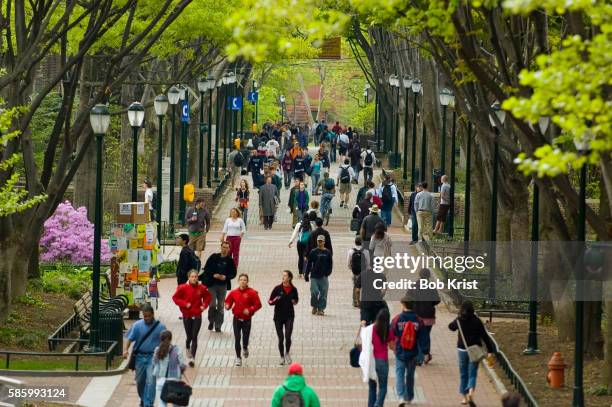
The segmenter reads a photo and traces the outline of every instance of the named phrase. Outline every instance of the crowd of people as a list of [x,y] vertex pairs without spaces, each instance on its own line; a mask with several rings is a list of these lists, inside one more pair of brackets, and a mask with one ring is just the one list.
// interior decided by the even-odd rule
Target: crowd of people
[[[235,203],[222,227],[219,251],[203,259],[211,218],[201,198],[186,213],[187,233],[180,233],[175,240],[181,249],[177,266],[177,287],[172,299],[179,309],[185,332],[185,348],[172,344],[172,333],[154,317],[154,310],[146,304],[142,309],[143,318],[132,325],[128,333],[125,357],[132,342],[135,359],[135,376],[142,407],[167,404],[159,397],[167,380],[180,380],[188,366],[194,367],[203,315],[207,311],[209,332],[221,333],[225,311],[231,311],[236,367],[242,366],[249,355],[249,343],[253,318],[263,306],[258,291],[250,287],[248,274],[239,272],[241,243],[247,230],[249,206],[253,191],[257,194],[260,224],[267,230],[272,229],[281,202],[280,192],[283,187],[289,191],[287,207],[292,216],[289,249],[295,244],[297,251],[297,277],[310,283],[310,306],[314,316],[325,316],[330,277],[334,269],[332,236],[325,228],[329,221],[332,200],[339,191],[339,208],[348,208],[352,185],[358,185],[357,199],[353,208],[350,229],[356,233],[353,247],[348,250],[346,268],[351,271],[353,282],[352,305],[359,309],[359,330],[356,341],[359,351],[358,365],[369,390],[368,407],[383,407],[386,398],[389,369],[389,349],[395,358],[396,391],[401,407],[410,404],[415,398],[414,380],[416,368],[432,362],[431,332],[436,320],[436,306],[440,301],[436,289],[411,290],[401,299],[401,311],[393,317],[381,290],[372,290],[372,279],[382,277],[373,270],[374,259],[392,255],[393,242],[388,230],[392,222],[393,207],[398,204],[398,191],[393,179],[387,175],[377,187],[372,175],[377,162],[374,152],[361,146],[358,134],[349,127],[345,129],[336,122],[331,129],[322,120],[311,130],[297,126],[265,126],[263,132],[246,144],[252,151],[245,152],[237,142],[230,156],[235,192]],[[273,320],[278,339],[279,365],[288,367],[288,378],[274,392],[271,403],[273,407],[292,405],[318,407],[320,402],[314,390],[306,385],[302,365],[293,361],[291,350],[296,308],[300,298],[292,270],[283,270],[278,285],[273,287],[268,298],[268,306],[274,307]],[[486,351],[482,356],[493,357],[494,347],[471,303],[465,300],[457,317],[447,327],[458,332],[457,341],[461,404],[473,405],[479,360],[473,360],[471,348],[483,344]],[[432,224],[433,199],[426,182],[420,182],[410,197],[409,210],[412,226],[412,243],[429,238],[427,231],[441,233],[448,208],[449,191],[448,180],[444,175],[436,228]],[[419,279],[431,279],[431,270],[424,268],[419,271]],[[308,134],[314,139],[315,152],[308,152]],[[331,162],[339,163],[335,178],[331,173]],[[251,173],[252,191],[247,180],[240,176]],[[237,287],[232,289],[233,279],[237,279]],[[507,397],[509,404],[516,398]]]

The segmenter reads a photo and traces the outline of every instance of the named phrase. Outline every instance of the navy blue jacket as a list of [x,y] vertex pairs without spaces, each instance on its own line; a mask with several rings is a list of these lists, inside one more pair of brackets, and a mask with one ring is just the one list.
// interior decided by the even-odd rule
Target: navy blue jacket
[[[419,321],[417,315],[414,311],[404,311],[398,315],[393,319],[392,326],[397,340],[395,353],[397,358],[403,361],[407,361],[417,356],[419,347],[420,337],[424,332],[419,330]],[[400,340],[406,321],[411,321],[417,324],[416,329],[417,339],[413,348],[410,350],[403,349],[400,344]]]

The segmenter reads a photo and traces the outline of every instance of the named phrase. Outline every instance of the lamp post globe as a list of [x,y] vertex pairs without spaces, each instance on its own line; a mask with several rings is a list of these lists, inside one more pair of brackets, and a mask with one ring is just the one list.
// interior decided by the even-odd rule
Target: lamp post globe
[[133,131],[132,165],[132,181],[131,196],[132,202],[137,202],[137,183],[138,165],[137,161],[138,157],[138,132],[144,120],[145,110],[143,105],[139,102],[133,102],[128,108],[127,112],[130,125]]
[[186,100],[187,95],[187,91],[186,87],[180,84],[179,84],[177,88],[179,92],[179,99],[182,100]]
[[157,116],[165,116],[169,105],[169,101],[167,96],[162,94],[155,97],[154,102],[154,108]]
[[133,102],[128,108],[127,115],[128,113],[128,119],[131,127],[140,128],[144,120],[145,112],[144,106],[139,102]]
[[402,79],[402,82],[405,89],[407,89],[411,88],[413,79],[408,75],[404,75]]
[[419,79],[413,79],[412,82],[411,87],[413,92],[418,94],[421,91],[422,83]]
[[440,102],[442,106],[447,106],[452,103],[450,102],[454,100],[454,95],[452,91],[447,88],[445,88],[440,91],[439,98]]
[[214,76],[207,76],[206,80],[207,84],[207,89],[212,91],[214,89],[216,85],[216,81]]
[[207,91],[208,89],[208,82],[206,78],[202,77],[197,81],[198,92],[203,93]]
[[168,100],[170,105],[176,105],[179,101],[180,97],[180,93],[178,88],[176,86],[172,86],[168,91],[168,96],[167,94]]
[[96,137],[96,176],[95,183],[96,187],[95,194],[94,231],[93,257],[92,290],[92,299],[89,344],[87,350],[91,352],[97,352],[101,350],[100,346],[99,311],[100,289],[100,272],[101,236],[103,227],[102,212],[103,199],[102,180],[102,148],[103,138],[109,127],[110,123],[110,114],[107,105],[98,104],[93,107],[90,112],[90,122],[93,131]]

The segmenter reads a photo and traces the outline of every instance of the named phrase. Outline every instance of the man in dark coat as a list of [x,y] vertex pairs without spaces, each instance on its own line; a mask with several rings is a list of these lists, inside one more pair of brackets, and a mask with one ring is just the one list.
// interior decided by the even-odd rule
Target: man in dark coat
[[265,184],[260,188],[259,193],[259,205],[261,209],[264,223],[264,229],[267,230],[272,228],[272,226],[277,207],[277,187],[272,183],[272,179],[269,175],[265,180]]

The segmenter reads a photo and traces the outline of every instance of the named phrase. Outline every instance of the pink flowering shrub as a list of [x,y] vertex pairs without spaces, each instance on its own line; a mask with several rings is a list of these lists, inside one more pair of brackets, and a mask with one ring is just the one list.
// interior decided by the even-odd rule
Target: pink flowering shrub
[[[94,227],[87,217],[87,209],[84,207],[74,208],[68,200],[58,206],[54,214],[45,221],[43,235],[40,241],[40,260],[44,262],[62,262],[76,264],[91,263],[93,255],[93,245]],[[111,256],[106,240],[103,239],[101,245],[101,262],[108,262]]]

